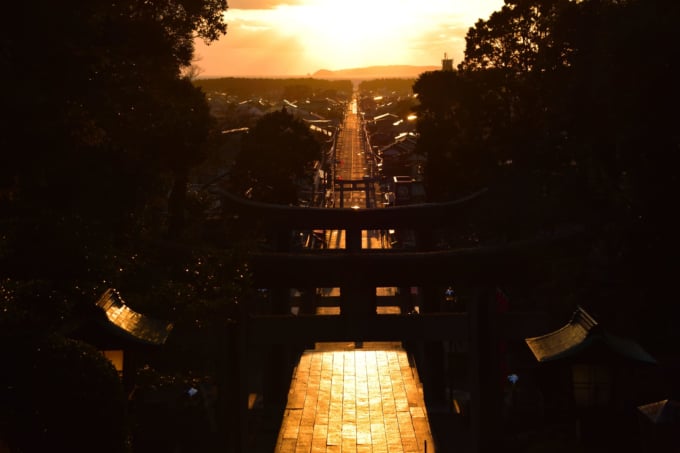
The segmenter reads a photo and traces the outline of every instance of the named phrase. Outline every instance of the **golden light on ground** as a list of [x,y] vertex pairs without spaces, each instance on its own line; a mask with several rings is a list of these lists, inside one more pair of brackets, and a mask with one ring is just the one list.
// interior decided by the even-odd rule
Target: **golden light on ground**
[[398,344],[368,343],[361,349],[327,349],[322,346],[305,352],[295,370],[275,450],[276,453],[288,453],[302,451],[313,451],[326,453],[344,451],[359,452],[363,451],[384,452],[435,452],[434,444],[420,380],[415,369],[410,366],[406,352]]

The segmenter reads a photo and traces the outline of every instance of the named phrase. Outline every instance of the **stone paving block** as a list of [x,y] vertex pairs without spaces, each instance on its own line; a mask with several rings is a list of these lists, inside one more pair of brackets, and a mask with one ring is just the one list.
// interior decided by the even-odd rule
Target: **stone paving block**
[[327,451],[327,447],[324,440],[324,442],[323,443],[319,443],[313,442],[311,450],[311,453],[326,453]]
[[391,453],[404,453],[403,443],[402,445],[401,441],[393,441],[395,442],[388,443],[388,452]]
[[356,443],[356,439],[351,438],[349,439],[343,439],[342,444],[342,452],[355,452],[356,450],[357,445]]
[[419,445],[415,438],[413,439],[402,439],[402,443],[403,449],[405,453],[418,453],[424,450],[424,445]]
[[316,441],[317,440],[323,440],[324,444],[325,444],[328,434],[328,425],[324,424],[317,424],[319,423],[315,424],[313,428],[312,439]]
[[342,443],[342,431],[341,426],[329,425],[327,440],[327,445],[332,446],[340,446]]
[[359,445],[369,445],[369,447],[372,443],[372,436],[370,430],[370,426],[367,431],[364,427],[364,429],[357,429],[356,444]]
[[277,447],[276,452],[279,453],[287,453],[294,452],[297,441],[296,439],[283,439],[279,444]]
[[296,444],[295,449],[295,453],[308,453],[310,452],[312,447],[310,442],[307,442],[301,439],[298,439],[298,441]]

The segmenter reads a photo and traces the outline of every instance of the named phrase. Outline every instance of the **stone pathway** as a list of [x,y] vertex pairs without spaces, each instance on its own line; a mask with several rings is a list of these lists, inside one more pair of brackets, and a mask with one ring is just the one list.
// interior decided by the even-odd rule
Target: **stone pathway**
[[361,349],[354,349],[352,344],[328,344],[319,344],[315,350],[306,351],[302,356],[293,378],[276,448],[276,453],[319,452],[369,452],[373,453],[412,452],[435,452],[421,387],[415,369],[411,367],[406,353],[398,343],[365,343]]

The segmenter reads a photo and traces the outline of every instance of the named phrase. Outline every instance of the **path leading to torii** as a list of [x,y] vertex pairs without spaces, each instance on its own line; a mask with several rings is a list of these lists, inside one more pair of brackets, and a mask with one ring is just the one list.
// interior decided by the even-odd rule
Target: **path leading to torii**
[[275,452],[283,453],[294,452],[385,452],[435,452],[421,389],[415,370],[408,361],[406,352],[394,344],[365,343],[363,348],[356,349],[349,343],[344,351],[334,344],[331,350],[318,347],[303,354],[294,374],[289,393],[289,397]]
[[[315,349],[304,352],[294,373],[275,451],[279,453],[307,452],[330,453],[364,452],[368,453],[423,452],[431,453],[435,450],[422,391],[415,367],[410,364],[407,354],[398,342],[384,343],[316,343]],[[363,130],[354,99],[348,109],[336,149],[336,176],[345,179],[361,179],[369,169],[365,153],[370,152],[363,143]],[[367,202],[362,191],[345,193],[344,206],[365,207]],[[379,234],[367,231],[362,234],[363,248],[380,248]],[[344,248],[341,232],[328,232],[328,244]],[[319,307],[317,314],[337,314],[335,307]],[[380,292],[391,292],[394,288],[379,288]],[[333,287],[327,294],[332,295],[339,290]],[[395,307],[380,307],[379,310],[398,309]]]

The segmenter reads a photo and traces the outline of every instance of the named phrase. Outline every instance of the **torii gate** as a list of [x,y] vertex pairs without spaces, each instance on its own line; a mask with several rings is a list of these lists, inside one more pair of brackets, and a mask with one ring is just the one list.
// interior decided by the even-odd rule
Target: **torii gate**
[[[424,384],[425,396],[436,399],[443,393],[441,341],[465,340],[469,342],[472,444],[475,451],[484,452],[493,450],[493,431],[500,411],[496,367],[497,339],[522,339],[540,334],[545,328],[545,316],[541,313],[507,313],[500,315],[492,312],[493,288],[522,278],[539,282],[546,274],[545,260],[572,247],[581,235],[572,233],[492,246],[458,250],[435,250],[432,243],[434,226],[455,224],[464,215],[481,192],[453,202],[366,209],[293,207],[255,202],[227,195],[227,199],[241,218],[257,219],[270,229],[270,252],[253,251],[250,255],[250,263],[256,288],[270,288],[274,295],[272,312],[264,315],[245,310],[241,322],[242,359],[250,345],[268,345],[275,348],[268,361],[266,399],[277,404],[284,404],[291,368],[284,358],[301,345],[327,341],[392,341],[419,342],[425,346],[421,361],[425,368],[418,370]],[[377,299],[374,288],[387,286],[419,286],[424,293],[419,316],[376,315]],[[295,317],[289,312],[288,301],[290,288],[341,287],[340,316],[315,316],[312,301]],[[361,249],[361,234],[363,230],[405,229],[413,229],[416,237],[416,247],[414,251]],[[294,231],[315,229],[344,230],[346,234],[346,249],[292,251],[291,240]],[[466,313],[441,313],[438,307],[440,285],[447,285],[453,280],[468,287],[478,288],[476,297]],[[240,397],[241,423],[245,423],[247,394]]]
[[375,179],[366,177],[367,178],[352,180],[334,179],[334,190],[340,194],[340,208],[344,208],[344,198],[345,191],[363,191],[365,194],[365,198],[367,203],[374,198],[374,191]]

